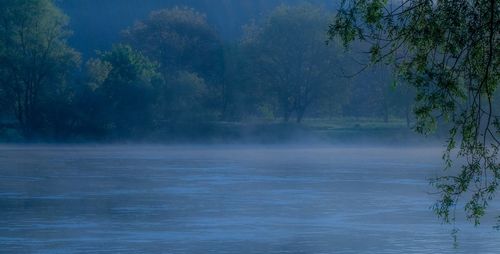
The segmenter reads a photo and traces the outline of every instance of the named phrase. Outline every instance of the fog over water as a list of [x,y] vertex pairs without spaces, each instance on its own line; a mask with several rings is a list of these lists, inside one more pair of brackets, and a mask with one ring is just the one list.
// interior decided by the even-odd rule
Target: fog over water
[[[500,203],[496,195],[500,181],[500,96],[497,52],[500,38],[498,1],[459,1],[197,0],[0,0],[0,254],[43,253],[90,253],[247,254],[414,253],[500,253]],[[451,218],[454,224],[444,224],[432,209]],[[478,227],[466,217],[481,219]]]
[[[428,178],[442,173],[441,147],[427,148],[302,146],[81,146],[0,146],[0,253],[266,253],[496,253],[500,249],[499,232],[489,228],[493,223],[487,219],[478,229],[459,221],[458,247],[454,249],[450,225],[441,225],[429,208],[437,197],[429,194],[432,190],[428,183]],[[499,207],[495,203],[492,211]]]

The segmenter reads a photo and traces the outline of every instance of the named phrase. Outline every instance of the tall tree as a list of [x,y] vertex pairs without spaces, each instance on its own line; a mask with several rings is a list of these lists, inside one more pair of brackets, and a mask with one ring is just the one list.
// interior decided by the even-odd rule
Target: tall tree
[[287,6],[283,5],[275,9],[271,15],[262,23],[248,26],[247,33],[243,41],[243,46],[248,48],[248,56],[252,60],[251,64],[255,71],[255,80],[261,82],[264,88],[268,90],[272,98],[276,98],[280,108],[281,114],[286,122],[295,113],[297,122],[301,122],[308,108],[319,100],[326,98],[328,94],[333,95],[342,95],[345,90],[343,83],[335,81],[335,74],[331,71],[338,67],[338,56],[334,47],[325,45],[326,38],[324,29],[329,20],[329,15],[320,8],[306,4],[298,6]]
[[208,23],[205,16],[191,8],[183,7],[176,7],[169,9],[165,9],[152,12],[148,18],[142,21],[138,22],[133,26],[124,31],[125,39],[129,41],[131,45],[143,52],[144,54],[160,63],[162,69],[178,71],[181,70],[196,72],[208,79],[222,69],[218,65],[223,58],[222,44],[214,30]]
[[129,137],[133,135],[137,135],[148,128],[152,128],[153,114],[153,109],[157,102],[157,91],[162,89],[163,82],[157,71],[157,65],[144,56],[139,52],[126,45],[115,45],[111,51],[102,53],[98,59],[90,59],[87,64],[88,81],[89,89],[94,93],[87,97],[85,103],[92,102],[92,104],[82,109],[87,117],[86,124],[93,124],[90,129],[103,129],[114,136],[124,136]]
[[49,0],[10,0],[0,2],[0,78],[2,90],[12,101],[12,107],[25,135],[30,136],[36,131],[42,129],[46,121],[42,105],[47,94],[53,94],[64,81],[69,73],[79,63],[79,55],[65,43],[70,33],[67,27],[68,18]]
[[[356,39],[371,43],[371,63],[385,62],[394,66],[400,78],[416,88],[416,102],[415,111],[417,132],[426,134],[434,130],[440,122],[447,122],[449,127],[449,139],[444,157],[449,175],[435,179],[434,184],[441,195],[434,208],[437,215],[447,223],[455,220],[454,210],[460,197],[465,196],[465,210],[468,218],[478,225],[495,193],[500,180],[499,145],[500,126],[498,112],[494,111],[493,96],[498,87],[499,75],[500,35],[499,0],[465,0],[443,1],[415,0],[402,1],[372,0],[344,0],[329,30],[331,39],[338,38],[347,46]],[[452,153],[455,149],[462,160],[452,163]]]
[[152,12],[148,18],[137,23],[133,26],[124,31],[124,37],[131,45],[138,49],[150,58],[156,61],[160,64],[160,71],[164,76],[173,75],[180,71],[186,71],[191,73],[195,73],[207,83],[208,90],[208,94],[212,99],[212,108],[220,110],[223,108],[223,102],[222,95],[223,91],[222,82],[224,67],[224,56],[223,45],[217,34],[207,21],[205,15],[198,12],[193,9],[185,7],[176,7],[169,9],[165,9]]

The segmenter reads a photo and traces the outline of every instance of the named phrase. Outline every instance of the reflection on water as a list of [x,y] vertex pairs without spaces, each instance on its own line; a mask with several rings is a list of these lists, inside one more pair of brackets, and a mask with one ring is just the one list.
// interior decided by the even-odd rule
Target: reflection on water
[[450,234],[450,226],[441,226],[429,209],[435,197],[429,195],[428,178],[440,173],[440,148],[432,149],[297,147],[293,148],[275,147],[186,146],[182,147],[142,146],[137,147],[113,146],[98,147],[86,146],[45,147],[41,146],[5,146],[0,148],[0,253],[7,253],[207,253],[456,253],[498,253],[500,249],[499,234],[486,225],[475,229],[466,224],[460,225],[459,247],[454,250]]

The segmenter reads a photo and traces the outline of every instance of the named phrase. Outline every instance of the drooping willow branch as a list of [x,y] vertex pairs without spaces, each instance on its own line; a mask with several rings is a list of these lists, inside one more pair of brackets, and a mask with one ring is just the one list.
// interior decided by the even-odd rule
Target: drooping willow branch
[[455,221],[456,217],[454,212],[461,197],[465,198],[464,207],[467,217],[477,225],[485,213],[489,202],[494,198],[500,179],[499,149],[500,143],[500,105],[496,100],[499,77],[500,34],[499,5],[497,0],[450,0],[446,1],[418,0],[391,1],[383,0],[344,0],[329,28],[330,41],[338,39],[347,47],[355,40],[363,41],[370,45],[371,64],[383,62],[392,65],[397,72],[398,79],[414,87],[416,91],[416,99],[414,111],[417,120],[416,131],[426,135],[441,125],[449,130],[449,136],[443,158],[448,174],[432,181],[440,196],[434,207],[436,214],[447,223]]

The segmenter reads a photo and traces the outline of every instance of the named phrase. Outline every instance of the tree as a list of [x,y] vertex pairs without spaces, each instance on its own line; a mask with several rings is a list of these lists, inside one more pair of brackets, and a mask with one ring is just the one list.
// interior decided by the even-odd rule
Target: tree
[[20,124],[23,134],[28,137],[32,136],[35,132],[43,129],[47,121],[45,112],[42,110],[47,102],[46,98],[55,95],[64,83],[67,77],[79,62],[79,54],[66,44],[66,40],[70,33],[67,27],[67,17],[48,0],[38,0],[32,1],[20,0],[0,1],[0,80],[3,93],[11,100],[11,105]]
[[261,88],[266,90],[269,98],[268,103],[279,105],[280,113],[286,122],[295,113],[297,122],[301,122],[307,110],[312,104],[324,99],[329,95],[342,95],[346,89],[345,84],[336,82],[332,70],[338,66],[334,47],[325,45],[326,38],[324,28],[328,23],[329,15],[320,9],[311,5],[303,5],[293,7],[282,5],[274,10],[272,14],[262,23],[248,26],[246,35],[242,42],[242,46],[247,48],[247,55],[250,60],[250,66],[254,71],[254,81],[260,83]]
[[184,7],[173,7],[175,8],[161,10],[152,12],[146,20],[141,21],[124,31],[124,36],[126,41],[152,59],[158,62],[161,73],[166,77],[170,75],[175,75],[180,71],[195,73],[201,77],[207,85],[208,91],[207,96],[211,97],[212,106],[207,104],[213,109],[221,110],[223,106],[222,92],[223,92],[222,82],[224,67],[224,55],[222,43],[212,27],[208,23],[204,15],[190,8]]
[[93,102],[83,108],[86,112],[87,123],[94,123],[94,126],[90,126],[90,129],[97,130],[103,128],[115,136],[129,136],[133,134],[137,135],[142,131],[152,126],[153,116],[153,109],[157,102],[157,97],[156,92],[162,89],[163,82],[157,71],[157,65],[144,56],[139,52],[126,45],[115,45],[111,51],[102,53],[98,59],[92,59],[87,62],[88,83],[88,87],[93,93],[93,97],[86,97],[86,103]]
[[[448,223],[456,220],[454,210],[457,205],[460,197],[466,197],[465,210],[467,217],[478,225],[488,206],[488,202],[493,199],[500,180],[499,149],[499,138],[500,130],[499,117],[495,112],[493,105],[493,98],[499,82],[500,30],[499,9],[498,0],[476,0],[436,1],[420,0],[398,1],[376,0],[352,0],[343,1],[334,21],[330,26],[329,33],[332,40],[338,38],[347,46],[356,39],[371,43],[371,63],[385,62],[392,65],[397,70],[398,78],[415,87],[416,95],[415,115],[417,120],[416,131],[426,134],[436,129],[438,123],[446,122],[449,127],[449,138],[444,156],[446,167],[450,173],[433,181],[441,196],[433,208],[438,216]],[[462,160],[452,161],[454,150]]]
[[[359,117],[381,117],[387,123],[395,105],[394,106],[391,100],[393,93],[391,88],[391,84],[389,72],[387,68],[375,67],[372,70],[363,72],[352,76],[348,75],[351,83],[350,90],[349,101],[343,106],[344,114]],[[351,65],[348,61],[343,63],[343,66],[348,66],[347,70],[343,71],[347,74],[355,72],[360,65],[352,63]]]
[[223,103],[222,120],[242,120],[246,118],[259,115],[258,108],[259,103],[263,103],[261,99],[265,97],[262,90],[256,84],[255,74],[250,66],[253,65],[248,56],[248,52],[236,42],[234,45],[226,45],[225,50],[225,65],[224,76],[222,86],[222,95]]
[[387,96],[388,103],[392,106],[394,113],[406,120],[406,126],[411,128],[412,124],[412,118],[413,120],[412,111],[413,103],[415,99],[415,92],[412,86],[405,85],[401,85],[397,86],[394,82],[390,86],[390,91],[386,92]]
[[207,102],[207,87],[204,80],[195,73],[184,71],[179,71],[168,80],[165,88],[162,92],[161,103],[158,111],[160,115],[159,119],[172,125],[180,124],[188,122],[193,123],[197,123],[208,118],[207,112],[204,108]]

